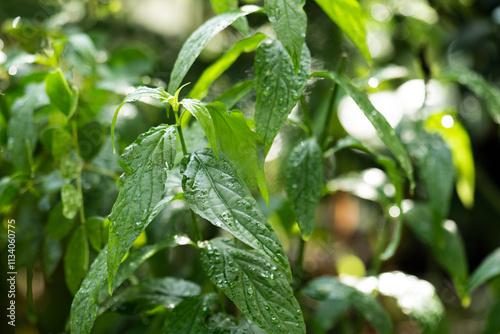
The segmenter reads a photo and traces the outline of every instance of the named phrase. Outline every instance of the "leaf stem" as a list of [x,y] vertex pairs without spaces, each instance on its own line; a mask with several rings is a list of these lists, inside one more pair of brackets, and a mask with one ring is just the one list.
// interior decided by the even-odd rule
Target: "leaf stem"
[[199,224],[198,216],[193,212],[195,211],[190,210],[195,234],[195,238],[194,238],[196,242],[199,241],[203,240],[203,238]]
[[312,136],[313,136],[313,130],[310,115],[307,105],[307,104],[303,95],[301,95],[300,99],[300,103],[303,113],[305,123],[309,131],[309,135]]
[[[182,130],[182,126],[180,121],[178,113],[179,111],[178,109],[174,108],[174,114],[178,132],[184,156],[185,155],[189,154],[188,153],[185,142]],[[168,108],[167,111],[168,113]]]
[[[332,117],[335,111],[335,103],[338,91],[339,85],[334,83],[333,89],[328,110],[326,121],[325,121],[323,130],[319,139],[319,142],[325,149],[328,132],[330,125]],[[346,64],[347,54],[343,53],[337,67],[336,74],[342,75]]]
[[382,262],[381,255],[385,248],[388,240],[391,228],[391,219],[388,215],[385,220],[383,228],[375,252],[370,269],[370,275],[374,275],[378,274]]
[[297,291],[301,286],[303,278],[303,260],[305,248],[305,242],[303,238],[299,236],[299,246],[297,254],[297,257],[295,265],[295,280],[296,278],[295,290]]

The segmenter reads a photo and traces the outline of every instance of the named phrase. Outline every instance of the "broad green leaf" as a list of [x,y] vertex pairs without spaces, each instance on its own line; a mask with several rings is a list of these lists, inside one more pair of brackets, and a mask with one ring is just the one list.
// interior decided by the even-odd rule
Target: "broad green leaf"
[[105,219],[104,217],[91,217],[86,219],[85,224],[85,228],[86,228],[90,244],[95,251],[100,252],[102,248],[103,242],[102,237],[102,233],[103,223]]
[[492,118],[496,123],[500,124],[500,89],[494,85],[489,83],[479,74],[466,68],[449,68],[442,75],[442,79],[453,80],[465,86],[475,93],[475,94],[484,99],[489,112]]
[[229,88],[220,95],[217,99],[217,101],[221,102],[226,105],[229,110],[239,101],[244,97],[250,93],[255,86],[255,79],[250,80],[242,81]]
[[70,219],[66,218],[63,214],[63,205],[64,204],[60,203],[54,207],[51,211],[49,216],[48,227],[48,235],[53,239],[58,241],[64,238],[71,230],[73,226],[74,218]]
[[205,70],[199,78],[197,82],[189,94],[190,97],[201,100],[206,96],[212,83],[234,63],[243,52],[252,52],[257,48],[261,41],[265,39],[265,35],[261,33],[258,33],[253,36],[239,41],[228,51],[214,63]]
[[467,289],[468,267],[463,244],[457,226],[452,220],[442,221],[443,230],[442,228],[443,237],[440,243],[433,227],[433,218],[432,209],[427,205],[419,203],[408,202],[411,209],[404,213],[404,217],[408,225],[419,239],[428,246],[429,246],[437,261],[451,277],[463,304],[467,306],[470,300],[467,294]]
[[227,156],[234,165],[239,175],[249,188],[258,187],[263,197],[267,202],[269,201],[268,188],[264,170],[264,149],[257,136],[254,132],[249,129],[245,117],[241,111],[233,110],[228,114],[225,105],[219,102],[216,102],[207,106],[213,118],[217,137],[217,145],[221,152]]
[[[226,12],[233,11],[238,9],[238,0],[210,0],[213,9],[216,14],[221,14]],[[249,33],[249,29],[248,22],[246,17],[242,17],[238,19],[233,23],[234,27],[247,36]]]
[[50,150],[51,153],[55,160],[60,160],[71,152],[73,148],[73,140],[71,134],[65,130],[61,128],[48,128],[43,131],[41,139],[46,148]]
[[315,0],[316,2],[330,18],[352,41],[368,61],[371,61],[371,58],[366,39],[365,14],[358,1],[356,0],[337,0],[333,1],[329,0]]
[[258,205],[243,181],[238,175],[233,165],[222,153],[218,161],[211,150],[206,149],[187,155],[181,162],[182,186],[185,193],[184,197],[192,210],[215,225],[227,231],[237,238],[255,249],[265,256],[273,260],[291,276],[289,262],[275,233],[260,210]]
[[168,316],[163,329],[162,333],[169,334],[187,334],[208,333],[208,327],[205,323],[205,319],[211,312],[211,307],[217,300],[217,295],[213,293],[203,295],[190,297],[185,299],[174,308],[173,310]]
[[308,241],[314,229],[315,214],[322,193],[323,179],[323,169],[322,150],[315,138],[310,138],[298,143],[291,152],[288,162],[286,172],[286,191],[296,217],[296,219],[300,228],[302,237]]
[[472,274],[469,280],[467,289],[470,295],[473,291],[479,286],[490,280],[495,277],[500,275],[500,247],[493,252],[488,255],[482,262],[479,266]]
[[500,299],[498,299],[494,304],[490,310],[489,313],[485,326],[484,330],[483,330],[482,334],[498,334],[500,331],[500,317],[497,315],[500,314]]
[[168,308],[172,308],[181,302],[184,297],[196,296],[200,294],[201,290],[200,286],[194,283],[179,278],[167,277],[162,278],[154,278],[143,281],[136,285],[130,286],[126,288],[116,295],[105,304],[99,312],[101,313],[107,311],[118,312],[126,314],[135,314],[154,309],[159,306],[163,306]]
[[274,30],[276,31],[278,39],[282,42],[284,47],[290,56],[296,73],[299,73],[300,68],[302,67],[303,47],[305,40],[307,25],[307,16],[303,9],[306,0],[264,0],[264,9]]
[[210,145],[216,156],[218,156],[217,140],[216,139],[215,128],[212,117],[209,111],[204,103],[198,100],[192,99],[182,99],[181,103],[197,120],[200,126],[204,132],[208,140]]
[[[91,330],[98,313],[100,303],[108,296],[107,289],[103,288],[105,284],[107,276],[107,258],[108,246],[106,245],[94,261],[81,286],[74,298],[71,307],[71,322],[70,320],[71,333],[76,334],[83,333],[88,334]],[[158,251],[167,247],[173,247],[186,244],[190,242],[188,238],[184,236],[175,234],[168,237],[160,243],[132,250],[129,256],[124,262],[118,271],[114,283],[114,290],[139,267],[143,263]],[[101,294],[102,289],[105,291]],[[102,299],[100,295],[103,295]]]
[[314,311],[313,319],[312,319],[315,326],[319,326],[325,332],[333,328],[346,312],[350,306],[350,304],[348,301],[336,300],[325,300],[327,301],[320,302],[318,306]]
[[66,115],[69,120],[76,110],[77,105],[78,104],[74,102],[78,100],[78,91],[71,89],[64,75],[60,69],[58,69],[53,72],[48,74],[45,79],[47,96],[49,97],[51,104],[58,108],[60,111]]
[[143,98],[152,98],[158,100],[163,103],[169,103],[172,105],[176,103],[174,96],[168,93],[161,87],[156,88],[152,88],[141,86],[134,91],[128,94],[123,101],[116,110],[112,120],[111,129],[111,141],[112,145],[113,153],[115,152],[114,143],[114,132],[115,126],[119,112],[125,103],[134,102]]
[[177,132],[175,127],[160,125],[139,136],[135,142],[126,149],[119,159],[119,165],[125,170],[119,181],[119,194],[109,216],[110,224],[107,258],[109,290],[112,292],[113,280],[121,261],[135,240],[169,201],[163,198],[167,176],[167,170],[173,168],[176,149]]
[[360,108],[376,130],[379,137],[393,154],[405,172],[410,182],[410,187],[413,189],[415,185],[413,173],[413,167],[407,152],[393,129],[384,117],[372,104],[366,95],[353,86],[345,77],[333,72],[318,72],[311,74],[311,77],[321,77],[330,79],[337,83],[355,102]]
[[80,194],[76,188],[71,184],[65,184],[61,190],[61,197],[63,209],[62,212],[64,217],[68,219],[73,219],[76,215],[80,208],[82,204],[82,199]]
[[322,301],[337,301],[341,304],[349,303],[350,306],[354,308],[368,321],[369,321],[380,334],[388,334],[392,333],[392,325],[389,317],[374,297],[342,283],[332,277],[324,276],[309,282],[302,291],[309,297]]
[[68,244],[64,258],[64,264],[66,284],[73,295],[77,292],[79,287],[87,272],[89,257],[89,248],[86,233],[83,227],[78,227],[73,233]]
[[273,262],[256,251],[237,247],[234,242],[228,239],[219,238],[200,243],[202,266],[212,282],[222,290],[250,320],[269,333],[305,333],[305,326],[300,307],[294,295],[287,277]]
[[244,316],[238,319],[230,315],[223,313],[217,313],[210,317],[209,316],[208,325],[210,334],[265,334],[266,332],[255,324],[249,320]]
[[174,94],[179,87],[186,74],[198,56],[211,39],[216,35],[238,19],[256,11],[260,9],[258,6],[243,6],[241,10],[224,13],[212,18],[206,22],[195,31],[182,46],[171,73],[169,86],[168,87],[170,93]]
[[[440,134],[447,144],[451,151],[456,172],[456,190],[459,197],[464,206],[468,208],[472,207],[474,202],[475,180],[475,168],[470,139],[468,133],[460,122],[450,114],[446,113],[438,113],[430,116],[426,122],[426,129],[431,132],[436,132]],[[442,122],[447,118],[453,121],[451,127],[445,127]]]
[[305,44],[302,45],[302,55],[298,74],[295,75],[292,62],[289,57],[280,41],[270,39],[261,43],[257,50],[255,60],[255,69],[257,97],[255,111],[255,124],[257,133],[263,141],[268,152],[275,137],[300,97],[307,82],[307,76],[309,73],[311,60],[309,50]]
[[61,176],[65,179],[68,180],[72,180],[76,178],[78,174],[79,170],[78,169],[78,164],[77,160],[76,155],[72,154],[67,154],[61,158],[60,165]]
[[43,247],[43,258],[44,270],[45,278],[47,279],[51,277],[57,267],[58,264],[62,257],[63,251],[62,246],[60,242],[53,239],[49,236],[46,236]]

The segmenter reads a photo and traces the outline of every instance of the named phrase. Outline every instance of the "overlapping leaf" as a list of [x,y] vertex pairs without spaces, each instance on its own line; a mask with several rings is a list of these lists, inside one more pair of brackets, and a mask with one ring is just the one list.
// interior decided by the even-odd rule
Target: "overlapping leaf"
[[305,333],[305,326],[299,304],[295,298],[287,277],[275,264],[266,257],[262,257],[260,252],[240,248],[228,239],[217,238],[200,244],[202,266],[212,282],[222,290],[250,320],[269,333]]
[[216,138],[214,122],[210,113],[206,106],[206,104],[198,100],[194,99],[182,99],[181,103],[197,120],[200,126],[204,132],[210,144],[210,145],[216,156],[218,156],[217,142]]
[[250,80],[242,81],[229,88],[220,95],[216,100],[226,105],[228,109],[232,108],[237,102],[250,93],[255,86],[255,79]]
[[470,293],[482,284],[490,280],[495,277],[500,275],[500,247],[486,257],[479,266],[472,274],[468,283],[468,292]]
[[[221,14],[226,12],[233,11],[238,9],[238,0],[210,0],[213,9],[216,14]],[[248,22],[246,17],[241,17],[233,23],[233,27],[234,27],[247,36],[249,33],[249,29]]]
[[74,294],[77,292],[79,287],[87,272],[89,257],[89,250],[87,236],[83,228],[80,227],[74,231],[71,237],[66,250],[64,258],[64,264],[66,283],[71,293]]
[[217,300],[217,295],[212,293],[204,295],[189,297],[185,299],[175,307],[173,311],[169,315],[163,329],[162,333],[169,334],[187,334],[208,333],[208,327],[205,323],[205,318],[211,313],[211,307]]
[[61,70],[57,68],[57,70],[53,72],[48,74],[45,79],[46,85],[46,91],[52,105],[56,106],[58,109],[66,115],[68,119],[73,115],[76,110],[78,99],[78,90],[72,90],[69,85]]

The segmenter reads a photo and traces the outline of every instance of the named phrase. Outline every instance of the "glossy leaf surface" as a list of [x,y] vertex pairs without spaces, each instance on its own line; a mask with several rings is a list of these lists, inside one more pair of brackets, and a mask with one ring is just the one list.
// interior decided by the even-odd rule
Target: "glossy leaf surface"
[[214,123],[211,114],[207,108],[205,103],[195,99],[182,99],[181,103],[197,120],[199,124],[206,136],[208,140],[210,145],[216,156],[218,156],[218,152],[217,143]]

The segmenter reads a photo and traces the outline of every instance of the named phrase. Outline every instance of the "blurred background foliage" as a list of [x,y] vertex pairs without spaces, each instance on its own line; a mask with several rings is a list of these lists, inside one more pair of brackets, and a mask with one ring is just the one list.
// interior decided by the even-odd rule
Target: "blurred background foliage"
[[[76,211],[61,199],[60,190],[76,180],[81,184],[86,222],[84,270],[106,242],[105,220],[117,196],[117,180],[121,171],[111,150],[110,125],[113,113],[125,95],[139,85],[165,87],[182,43],[193,31],[214,14],[208,0],[20,0],[0,2],[0,214],[2,218],[2,243],[5,239],[7,218],[17,221],[18,311],[16,333],[51,333],[64,332],[74,291],[65,278],[65,265],[76,259],[64,258],[72,238],[80,238]],[[355,86],[368,92],[371,100],[397,130],[415,160],[423,154],[424,139],[415,137],[415,123],[424,118],[427,131],[439,133],[451,149],[458,183],[449,200],[448,228],[460,231],[470,273],[500,244],[500,201],[499,128],[488,114],[488,102],[444,75],[446,67],[466,67],[480,73],[490,84],[500,85],[500,1],[490,0],[361,0],[361,4],[367,15],[367,41],[373,60],[371,65],[313,1],[307,1],[305,7],[309,22],[306,41],[312,53],[312,71],[335,70],[343,54],[347,55],[346,73]],[[305,253],[304,270],[310,278],[324,274],[360,276],[398,270],[432,283],[447,312],[451,333],[481,333],[490,309],[500,294],[500,280],[475,290],[469,301],[459,298],[448,272],[414,229],[404,225],[401,244],[393,257],[381,264],[377,259],[379,241],[387,218],[400,216],[390,205],[394,190],[373,156],[361,150],[345,149],[325,156],[324,179],[328,182],[317,213],[316,229]],[[269,207],[261,200],[262,209],[277,232],[291,260],[295,257],[299,232],[284,192],[285,164],[293,145],[305,137],[302,129],[289,122],[281,129],[266,160],[266,172],[271,194]],[[331,121],[327,142],[329,146],[349,134],[374,151],[385,151],[382,144],[355,104],[342,93],[333,103],[339,111]],[[136,278],[174,276],[200,283],[204,279],[194,250],[185,248],[160,251],[136,273]],[[124,105],[117,124],[117,146],[120,152],[151,126],[163,123],[174,123],[156,103],[149,101]],[[97,318],[94,333],[154,333],[161,325],[153,312],[129,318],[112,311]],[[177,201],[159,215],[135,245],[153,244],[175,230],[183,230],[190,217],[183,202]],[[203,71],[243,36],[235,28],[228,28],[210,42],[184,80],[194,83],[182,92],[186,94]],[[61,69],[69,83],[69,97],[78,94],[75,117],[70,121],[50,100],[41,84],[56,67]],[[311,78],[306,93],[316,133],[322,132],[330,106],[331,82]],[[230,68],[214,82],[204,101],[212,101],[234,84],[253,77],[253,53],[243,53]],[[419,328],[390,301],[382,300],[394,323],[396,333],[417,333]],[[186,134],[187,146],[192,148],[206,145],[199,129],[193,126]],[[251,92],[235,105],[252,119],[256,92]],[[262,14],[249,16],[250,27],[272,34],[272,29]],[[425,200],[428,195],[419,184],[412,195],[407,188],[404,197]],[[20,118],[13,117],[17,105],[28,104],[32,110]],[[210,224],[202,225],[205,236],[214,236],[218,231]],[[454,168],[443,168],[436,181],[449,177]],[[318,333],[331,325],[317,320]],[[289,117],[301,119],[297,109]],[[428,176],[417,170],[417,180]],[[241,0],[241,4],[262,2]]]

